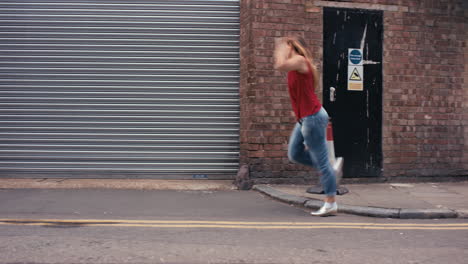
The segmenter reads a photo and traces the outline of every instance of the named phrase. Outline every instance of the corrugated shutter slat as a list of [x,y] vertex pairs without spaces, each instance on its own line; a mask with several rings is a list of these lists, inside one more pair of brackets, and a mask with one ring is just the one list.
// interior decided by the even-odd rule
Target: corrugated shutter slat
[[190,178],[194,175],[207,175],[211,178],[229,178],[237,172],[239,152],[239,0],[196,1],[192,0],[178,1],[87,1],[28,0],[18,2],[0,1],[0,172],[3,177],[130,177],[161,178]]

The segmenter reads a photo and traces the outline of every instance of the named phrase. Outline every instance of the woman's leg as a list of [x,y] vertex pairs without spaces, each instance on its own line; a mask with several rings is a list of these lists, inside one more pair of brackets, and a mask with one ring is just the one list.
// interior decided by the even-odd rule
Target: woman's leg
[[328,123],[328,115],[323,108],[316,114],[304,118],[303,124],[301,129],[302,135],[309,150],[310,155],[312,159],[317,161],[318,167],[321,173],[321,182],[323,186],[326,197],[325,200],[326,203],[335,203],[336,187],[336,176],[330,163],[328,157],[328,151],[326,141],[326,134],[325,130]]
[[301,131],[301,124],[297,123],[296,124],[291,134],[288,147],[288,157],[291,162],[302,164],[308,166],[318,169],[317,162],[312,159],[308,150],[306,150],[305,145],[304,138]]

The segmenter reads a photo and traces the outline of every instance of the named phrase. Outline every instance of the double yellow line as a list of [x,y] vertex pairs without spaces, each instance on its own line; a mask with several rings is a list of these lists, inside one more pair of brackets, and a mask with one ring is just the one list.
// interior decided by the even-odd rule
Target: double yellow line
[[125,220],[75,219],[0,219],[0,225],[15,225],[38,226],[64,226],[77,227],[81,226],[90,227],[100,226],[109,227],[138,227],[161,228],[210,228],[233,229],[359,229],[382,230],[468,230],[468,223],[450,224],[410,224],[364,223],[328,222],[254,222],[230,221],[182,221],[148,220]]

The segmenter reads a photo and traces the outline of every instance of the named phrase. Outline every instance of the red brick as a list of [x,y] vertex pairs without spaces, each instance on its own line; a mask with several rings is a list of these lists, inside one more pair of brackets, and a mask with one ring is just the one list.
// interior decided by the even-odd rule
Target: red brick
[[[467,73],[466,37],[463,9],[460,5],[461,1],[449,0],[443,2],[431,1],[399,1],[383,0],[355,1],[351,0],[346,2],[366,3],[384,5],[399,5],[399,11],[384,12],[384,68],[383,124],[384,176],[410,175],[425,175],[451,173],[455,170],[468,169],[468,165],[460,165],[463,161],[468,162],[468,141],[467,116],[462,116],[466,111],[468,96],[466,91]],[[293,165],[286,159],[287,141],[294,122],[287,93],[285,75],[273,71],[271,51],[274,37],[294,32],[300,32],[309,39],[320,67],[322,44],[322,8],[314,6],[313,1],[295,0],[262,0],[257,1],[241,1],[241,110],[246,113],[241,113],[241,155],[251,155],[240,159],[269,164],[279,164],[272,167],[259,166],[252,172],[252,176],[265,177],[279,176],[284,177],[301,177],[298,175],[312,175],[309,169],[302,166]],[[259,150],[262,146],[265,150],[264,156],[258,157],[261,153],[248,151],[244,149]],[[248,132],[259,131],[263,134],[253,136]],[[282,171],[291,172],[286,175]]]

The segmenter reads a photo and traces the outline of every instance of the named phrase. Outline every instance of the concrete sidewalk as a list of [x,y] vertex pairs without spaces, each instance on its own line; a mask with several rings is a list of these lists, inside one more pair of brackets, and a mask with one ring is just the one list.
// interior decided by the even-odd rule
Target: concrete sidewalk
[[[344,185],[350,192],[342,196],[337,196],[337,200],[339,205],[339,212],[368,216],[394,218],[417,219],[452,218],[468,218],[468,182],[440,182],[436,183],[404,183],[352,184]],[[257,185],[253,188],[259,191],[281,201],[307,207],[313,209],[319,208],[322,204],[323,195],[308,194],[304,191],[311,186],[291,185]]]
[[[401,183],[343,184],[350,192],[337,198],[339,207],[339,212],[358,215],[377,217],[415,219],[456,218],[468,218],[468,181],[460,182],[416,183]],[[135,179],[62,179],[53,178],[49,179],[6,179],[0,179],[0,189],[121,189],[144,190],[212,190],[224,191],[236,189],[231,180],[157,180]],[[302,185],[256,185],[253,189],[280,201],[315,210],[322,205],[323,196],[305,193],[308,186]]]
[[194,191],[203,190],[234,190],[237,188],[232,184],[232,180],[171,180],[149,179],[78,179],[58,178],[36,179],[28,179],[24,178],[16,179],[7,178],[1,179],[0,177],[0,189],[84,189],[117,189],[140,190],[190,190]]

